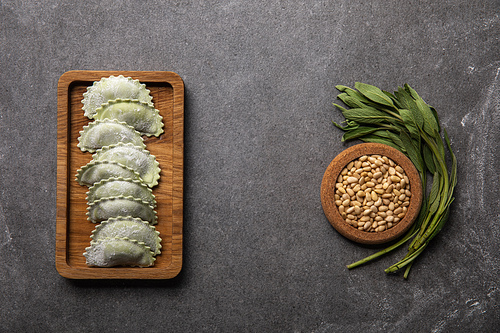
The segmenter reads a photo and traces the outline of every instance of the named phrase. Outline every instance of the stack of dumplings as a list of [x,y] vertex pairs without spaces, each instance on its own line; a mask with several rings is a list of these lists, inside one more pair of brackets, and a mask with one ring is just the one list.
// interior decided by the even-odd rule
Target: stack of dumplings
[[159,233],[154,226],[157,224],[156,201],[151,188],[157,185],[160,177],[160,169],[155,157],[145,147],[143,136],[160,136],[163,132],[163,120],[153,103],[149,90],[137,80],[120,75],[103,78],[87,88],[82,101],[84,115],[93,121],[84,127],[80,134],[78,146],[82,151],[92,153],[92,160],[77,171],[76,180],[80,185],[88,187],[87,198],[87,219],[97,226],[92,232],[90,245],[84,254],[87,265],[99,267],[127,266],[136,267],[152,267],[161,248]]

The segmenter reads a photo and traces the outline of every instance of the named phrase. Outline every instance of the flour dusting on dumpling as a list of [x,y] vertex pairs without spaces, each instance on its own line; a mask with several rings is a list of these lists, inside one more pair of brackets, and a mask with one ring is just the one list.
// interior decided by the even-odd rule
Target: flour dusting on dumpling
[[155,156],[150,154],[150,152],[144,148],[138,147],[130,143],[126,144],[122,143],[117,144],[104,147],[100,149],[93,155],[93,159],[97,161],[103,161],[105,160],[118,162],[131,168],[138,173],[146,184],[150,187],[156,186],[160,177],[160,171],[159,164],[156,160]]
[[144,243],[126,238],[120,238],[107,238],[96,241],[92,241],[90,246],[85,249],[86,251],[83,255],[85,256],[87,265],[100,267],[129,266],[148,267],[153,265],[155,260],[153,253]]
[[152,206],[156,208],[156,201],[151,189],[140,180],[120,177],[116,178],[110,178],[102,180],[90,187],[87,193],[87,202],[90,203],[105,198],[121,196],[137,198],[147,202]]
[[140,133],[133,127],[124,122],[122,122],[112,119],[104,119],[102,120],[96,120],[83,128],[78,139],[79,143],[77,146],[83,151],[95,152],[97,149],[122,142],[125,143],[131,143],[139,147],[146,148]]
[[150,248],[154,255],[161,254],[161,238],[159,237],[159,233],[154,226],[150,225],[149,223],[138,218],[126,217],[118,217],[116,218],[111,218],[96,226],[92,233],[91,237],[94,242],[104,238],[123,237],[136,240],[143,243]]
[[157,137],[164,132],[163,128],[164,126],[162,118],[157,109],[155,109],[153,104],[130,99],[116,99],[103,104],[96,111],[93,119],[115,119],[124,122],[133,127],[143,135],[152,136],[152,135]]
[[139,80],[135,80],[130,77],[125,77],[122,75],[117,76],[111,76],[107,78],[103,78],[99,81],[95,81],[92,86],[87,87],[87,92],[83,93],[84,98],[82,101],[83,105],[84,115],[92,120],[97,110],[102,104],[118,98],[129,99],[136,99],[142,102],[148,103],[152,101],[152,97],[149,90],[146,88],[145,84],[140,83]]

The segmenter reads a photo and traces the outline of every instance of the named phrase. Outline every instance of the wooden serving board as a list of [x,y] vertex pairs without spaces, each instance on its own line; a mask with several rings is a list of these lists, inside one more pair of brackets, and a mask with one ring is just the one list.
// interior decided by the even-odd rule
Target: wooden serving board
[[[184,85],[182,79],[174,72],[112,71],[68,71],[61,76],[58,83],[57,178],[56,254],[56,269],[64,277],[74,279],[167,279],[175,277],[180,271],[182,266],[183,212],[184,95]],[[159,137],[143,137],[147,149],[156,157],[161,169],[159,184],[153,188],[153,193],[156,197],[158,222],[156,228],[160,233],[162,249],[161,254],[157,256],[154,266],[145,268],[119,267],[108,268],[88,267],[83,254],[90,243],[90,236],[96,225],[86,219],[87,206],[86,193],[89,187],[79,185],[75,179],[76,171],[93,159],[90,152],[83,152],[77,147],[79,133],[91,120],[84,116],[82,100],[87,87],[104,77],[112,75],[130,77],[144,83],[151,93],[155,107],[163,118],[165,132]]]

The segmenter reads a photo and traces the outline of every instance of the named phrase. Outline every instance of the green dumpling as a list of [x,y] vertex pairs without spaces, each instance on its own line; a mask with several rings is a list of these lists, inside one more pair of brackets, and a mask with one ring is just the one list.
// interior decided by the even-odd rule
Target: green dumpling
[[91,237],[93,241],[97,241],[101,239],[108,238],[118,237],[122,238],[125,237],[136,240],[143,243],[150,248],[155,255],[160,254],[161,244],[161,238],[159,237],[159,233],[154,226],[150,225],[147,221],[144,221],[139,218],[125,217],[118,217],[116,218],[111,218],[98,224],[92,233]]
[[92,120],[97,110],[102,104],[118,98],[131,99],[137,99],[142,102],[150,103],[153,100],[149,90],[146,88],[145,84],[140,83],[139,80],[135,80],[130,77],[125,77],[122,75],[117,76],[103,77],[100,81],[95,81],[92,86],[87,87],[87,91],[83,94],[84,98],[82,101],[83,105],[84,115]]
[[140,133],[125,122],[121,122],[113,119],[105,119],[101,120],[96,120],[88,125],[83,127],[83,130],[79,132],[81,137],[77,138],[79,142],[77,146],[83,151],[95,152],[97,149],[122,142],[125,143],[131,143],[136,146],[146,148]]
[[132,169],[124,165],[114,161],[98,161],[92,160],[84,166],[76,171],[77,172],[75,180],[81,185],[89,186],[90,187],[99,182],[106,179],[113,178],[117,178],[121,177],[124,178],[137,180],[142,182],[142,179],[140,175]]
[[87,202],[90,203],[105,198],[121,196],[128,197],[138,198],[146,202],[156,208],[156,201],[151,189],[140,180],[128,179],[119,177],[117,178],[112,178],[104,179],[90,187],[87,193]]
[[93,119],[115,119],[119,121],[124,122],[133,127],[143,135],[152,136],[158,136],[162,134],[164,125],[158,110],[154,108],[153,104],[130,99],[116,99],[103,104],[96,111]]
[[87,208],[87,212],[88,220],[94,223],[98,223],[109,219],[124,216],[129,216],[139,218],[150,223],[152,225],[157,224],[157,213],[149,203],[142,200],[130,197],[118,196],[116,197],[104,198],[90,203]]
[[87,265],[101,267],[125,266],[140,267],[148,267],[154,265],[155,259],[152,251],[144,243],[126,238],[114,237],[116,238],[107,238],[96,241],[91,241],[90,246],[85,249],[86,253],[82,254],[85,256]]
[[160,177],[160,171],[159,164],[156,160],[155,156],[151,155],[149,151],[141,147],[138,147],[130,143],[125,144],[123,143],[117,143],[119,144],[104,147],[100,149],[93,155],[93,159],[97,161],[114,161],[122,164],[132,169],[138,173],[146,184],[150,187],[156,186]]

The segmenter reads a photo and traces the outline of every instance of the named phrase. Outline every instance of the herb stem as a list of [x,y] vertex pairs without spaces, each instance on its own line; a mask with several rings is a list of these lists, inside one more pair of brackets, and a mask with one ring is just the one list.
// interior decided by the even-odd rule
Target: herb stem
[[[338,98],[343,99],[353,108],[347,109],[335,104],[342,112],[348,125],[344,127],[334,124],[345,132],[343,140],[361,139],[362,141],[383,143],[399,149],[411,159],[419,173],[422,183],[424,197],[420,214],[415,222],[407,233],[395,243],[376,253],[346,266],[351,269],[371,261],[399,247],[411,239],[407,254],[399,261],[385,270],[388,273],[394,272],[406,266],[403,278],[407,278],[414,261],[424,250],[432,239],[439,233],[448,219],[450,206],[453,201],[453,193],[457,180],[457,163],[456,158],[452,151],[448,134],[444,128],[444,139],[452,160],[450,174],[445,159],[445,147],[439,133],[441,129],[435,109],[424,102],[417,92],[406,84],[393,94],[385,92],[374,86],[357,82],[355,86],[357,90],[352,89],[345,86],[336,86],[339,90],[347,93],[348,97],[344,94]],[[433,184],[428,196],[426,192],[426,182],[427,172],[433,174]]]

